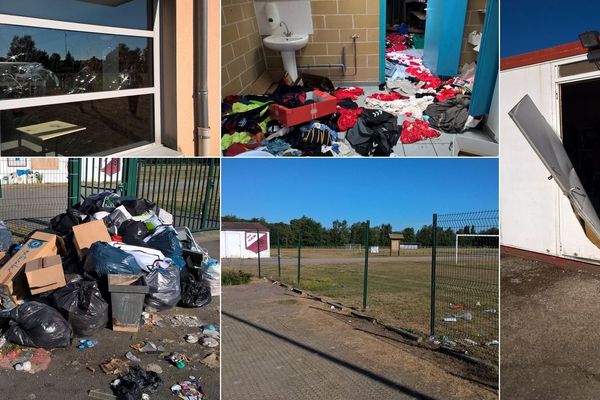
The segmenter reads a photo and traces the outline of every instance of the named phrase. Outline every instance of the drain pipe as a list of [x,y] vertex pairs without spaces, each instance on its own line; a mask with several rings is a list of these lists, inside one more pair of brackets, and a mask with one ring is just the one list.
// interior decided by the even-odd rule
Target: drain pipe
[[210,132],[208,114],[208,97],[207,76],[208,32],[208,0],[197,0],[193,3],[195,8],[194,17],[195,63],[194,79],[195,83],[195,112],[196,116],[195,121],[194,138],[195,156],[205,156],[209,154]]
[[[346,59],[346,49],[344,46],[342,49],[342,64],[314,64],[300,65],[296,68],[301,69],[324,69],[331,69],[340,68],[345,76],[347,70]],[[353,41],[354,55],[354,74],[348,76],[356,76],[358,71],[357,60],[357,40],[359,37],[359,35],[355,34],[351,37]]]

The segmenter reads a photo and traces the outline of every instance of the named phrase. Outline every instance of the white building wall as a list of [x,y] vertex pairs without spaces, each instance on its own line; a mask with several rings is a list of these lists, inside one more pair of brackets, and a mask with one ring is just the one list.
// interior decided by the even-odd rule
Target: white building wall
[[570,203],[553,180],[548,180],[550,174],[510,117],[508,113],[524,95],[528,94],[559,135],[558,100],[555,93],[557,86],[554,76],[555,61],[540,64],[513,69],[501,72],[501,85],[500,122],[502,129],[500,167],[500,205],[501,243],[504,245],[556,256],[574,257],[600,261],[600,250],[588,240],[571,208]]
[[[249,236],[255,236],[257,232],[233,231],[221,231],[221,238],[220,242],[221,254],[222,258],[242,258],[246,259],[253,258],[258,258],[258,253],[252,251],[247,249],[247,243],[253,239]],[[267,232],[261,232],[260,234],[264,241],[266,235],[266,245],[263,251],[262,243],[260,254],[261,258],[270,258],[270,234]]]

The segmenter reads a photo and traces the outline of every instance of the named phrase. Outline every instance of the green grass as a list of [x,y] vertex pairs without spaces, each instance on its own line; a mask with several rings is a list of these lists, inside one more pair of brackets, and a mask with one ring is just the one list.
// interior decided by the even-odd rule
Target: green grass
[[224,270],[222,276],[222,282],[223,286],[241,285],[249,283],[252,277],[252,274],[241,270]]

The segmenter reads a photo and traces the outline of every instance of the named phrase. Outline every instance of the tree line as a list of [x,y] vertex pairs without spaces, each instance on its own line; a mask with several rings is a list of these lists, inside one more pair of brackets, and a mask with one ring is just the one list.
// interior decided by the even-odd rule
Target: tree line
[[[366,222],[362,221],[350,224],[347,220],[334,220],[331,227],[325,227],[317,221],[306,216],[292,220],[288,223],[282,222],[269,222],[263,218],[244,219],[233,215],[222,216],[222,222],[249,222],[260,223],[269,229],[271,233],[270,237],[271,247],[277,247],[277,233],[282,247],[297,247],[300,229],[302,232],[302,245],[308,247],[343,247],[347,245],[364,245]],[[456,234],[498,234],[498,228],[487,229],[478,232],[474,226],[466,226],[455,231],[451,228],[443,229],[438,227],[437,233],[438,245],[443,246],[454,245]],[[408,227],[398,232],[404,235],[403,242],[418,242],[424,247],[432,247],[433,225],[423,225],[416,233],[414,227]],[[394,233],[391,224],[382,224],[377,226],[371,226],[369,232],[369,246],[390,247],[389,234]],[[464,241],[470,241],[476,244],[476,239],[466,239]]]

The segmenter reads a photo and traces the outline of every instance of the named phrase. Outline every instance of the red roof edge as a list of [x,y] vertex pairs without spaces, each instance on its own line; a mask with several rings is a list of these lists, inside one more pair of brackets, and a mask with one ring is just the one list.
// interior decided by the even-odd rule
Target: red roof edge
[[583,47],[579,41],[557,46],[509,57],[502,58],[500,64],[500,70],[506,70],[526,66],[544,62],[551,61],[568,57],[584,54],[588,51]]

